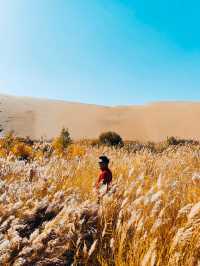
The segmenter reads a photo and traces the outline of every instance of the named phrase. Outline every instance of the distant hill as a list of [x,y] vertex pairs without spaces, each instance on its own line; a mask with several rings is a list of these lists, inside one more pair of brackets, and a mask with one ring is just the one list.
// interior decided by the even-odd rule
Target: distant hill
[[96,138],[102,131],[112,130],[118,132],[124,139],[135,140],[135,139],[143,141],[147,140],[154,141],[159,141],[164,139],[168,136],[175,136],[185,138],[189,138],[200,139],[200,103],[182,102],[165,102],[155,103],[139,106],[129,106],[109,107],[53,100],[41,99],[25,97],[20,97],[0,95],[0,124],[4,130],[4,132],[14,130],[18,136],[28,136],[35,138],[45,137],[49,139],[56,136],[60,131],[63,126],[69,128],[71,134],[74,139],[84,138]]

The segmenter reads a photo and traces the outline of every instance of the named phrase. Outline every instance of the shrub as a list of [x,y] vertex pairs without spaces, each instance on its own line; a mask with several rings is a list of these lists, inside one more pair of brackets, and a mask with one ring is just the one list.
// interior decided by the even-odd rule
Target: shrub
[[13,131],[6,133],[4,137],[0,139],[0,157],[4,157],[8,156],[11,149],[15,143],[15,139]]
[[68,129],[63,128],[61,132],[59,137],[54,140],[52,145],[57,154],[62,154],[66,149],[72,142],[69,131],[68,130]]
[[170,145],[199,145],[199,141],[191,139],[184,139],[176,138],[172,136],[170,137],[168,137],[166,142],[167,142],[168,147]]
[[100,135],[99,138],[99,143],[104,145],[113,146],[123,146],[123,141],[120,135],[114,132],[108,131],[110,132],[105,132]]
[[68,130],[68,129],[63,128],[60,134],[59,138],[60,144],[61,144],[63,148],[67,148],[70,143],[72,142],[69,131]]
[[15,138],[14,133],[15,132],[11,131],[7,133],[6,134],[4,138],[4,147],[9,150],[10,148],[11,150],[11,148],[15,142]]
[[171,136],[172,137],[168,137],[167,140],[167,144],[170,145],[178,145],[179,143],[179,142],[175,137]]
[[20,142],[18,143],[16,143],[11,150],[14,155],[20,160],[27,160],[31,159],[33,155],[32,152],[32,148],[24,143]]
[[30,146],[33,146],[34,145],[34,141],[28,136],[24,139],[24,143]]

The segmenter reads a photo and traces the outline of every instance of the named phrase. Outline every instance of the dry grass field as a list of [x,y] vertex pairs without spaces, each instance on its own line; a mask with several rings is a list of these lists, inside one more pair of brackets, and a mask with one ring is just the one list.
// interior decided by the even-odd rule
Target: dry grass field
[[[6,140],[1,140],[0,147],[1,154],[0,163],[0,265],[28,266],[63,265],[81,265],[152,266],[177,266],[181,265],[192,266],[200,266],[200,146],[191,144],[179,145],[175,146],[171,145],[161,152],[153,152],[147,149],[134,152],[128,151],[124,148],[118,149],[100,146],[99,148],[81,144],[71,144],[64,153],[56,152],[55,144],[50,154],[45,144],[35,144],[31,147],[25,144],[21,144],[15,140],[7,138]],[[97,196],[93,188],[98,172],[97,157],[103,153],[111,158],[111,168],[114,176],[111,190],[98,202]],[[19,159],[22,153],[28,155],[30,159],[28,161]]]

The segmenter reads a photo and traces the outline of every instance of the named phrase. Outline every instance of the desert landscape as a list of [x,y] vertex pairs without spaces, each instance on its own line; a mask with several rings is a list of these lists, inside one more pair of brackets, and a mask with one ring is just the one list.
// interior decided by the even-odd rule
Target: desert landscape
[[[0,160],[0,266],[64,266],[68,265],[109,266],[177,266],[181,265],[194,266],[200,265],[199,233],[200,229],[200,189],[200,150],[198,117],[200,110],[200,103],[157,103],[141,106],[108,107],[67,102],[1,95],[0,100],[1,117]],[[103,193],[95,186],[99,173],[98,157],[105,154],[110,160],[110,168],[113,174],[113,181],[108,191]]]
[[0,95],[0,123],[5,132],[14,130],[17,135],[24,136],[29,136],[34,139],[38,139],[42,137],[46,139],[50,139],[58,135],[62,127],[68,128],[73,138],[76,139],[86,138],[93,139],[98,137],[100,133],[111,130],[119,133],[125,140],[154,141],[156,142],[164,140],[168,137],[173,136],[190,139],[200,139],[200,125],[199,121],[200,113],[200,103],[184,102],[166,102],[154,103],[143,105],[110,107],[60,101],[40,99],[27,97],[18,97],[14,96]]
[[0,266],[200,266],[200,36],[199,1],[99,0],[79,1],[19,0],[0,1],[0,205]]

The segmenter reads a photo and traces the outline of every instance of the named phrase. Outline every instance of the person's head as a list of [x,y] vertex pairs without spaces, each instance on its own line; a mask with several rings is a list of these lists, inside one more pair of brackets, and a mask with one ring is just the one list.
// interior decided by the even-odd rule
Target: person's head
[[109,164],[109,158],[108,160],[107,156],[100,156],[99,159],[99,166],[101,170],[107,169]]

